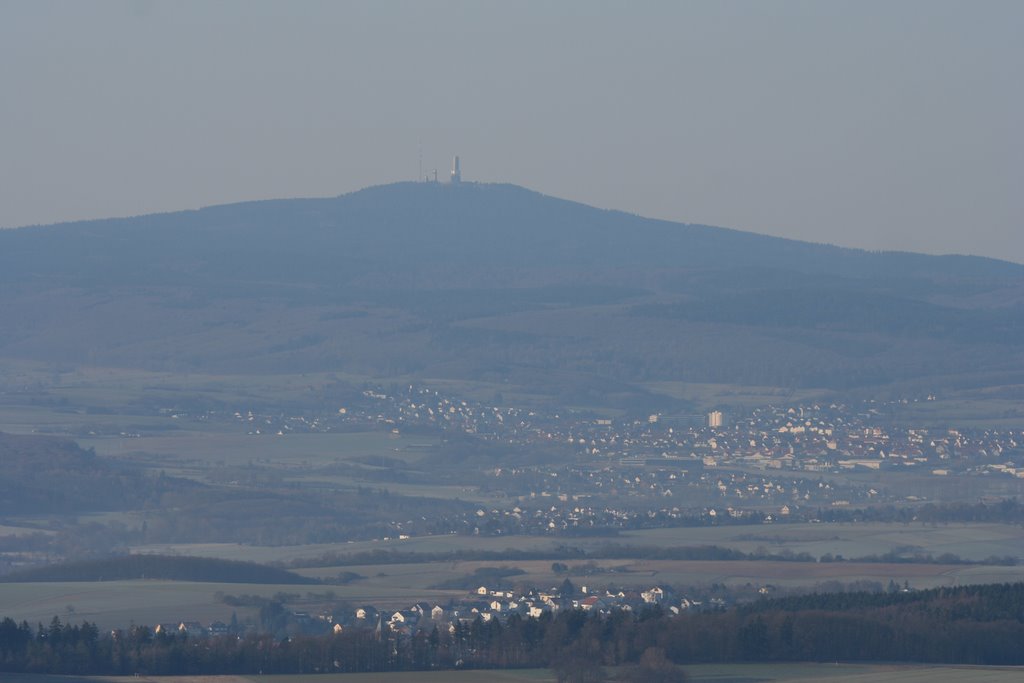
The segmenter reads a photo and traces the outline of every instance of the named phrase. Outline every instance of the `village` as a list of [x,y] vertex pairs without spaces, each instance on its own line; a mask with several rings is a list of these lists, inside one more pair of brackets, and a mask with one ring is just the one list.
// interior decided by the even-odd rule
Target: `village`
[[[640,590],[599,589],[582,585],[577,587],[567,578],[560,585],[545,589],[481,585],[461,598],[441,603],[420,601],[398,610],[368,605],[339,610],[331,609],[312,612],[287,610],[280,602],[267,602],[261,612],[259,625],[251,621],[240,623],[237,618],[228,623],[217,621],[205,626],[196,620],[156,624],[151,629],[154,635],[202,638],[275,630],[285,635],[317,635],[355,631],[372,632],[379,637],[408,637],[437,629],[453,635],[493,621],[505,624],[511,618],[538,619],[574,610],[589,614],[606,616],[616,611],[639,613],[649,609],[671,617],[689,610],[723,609],[734,601],[729,597],[689,598],[678,594],[669,586],[656,585]],[[756,594],[765,595],[774,591],[773,586],[762,586]]]

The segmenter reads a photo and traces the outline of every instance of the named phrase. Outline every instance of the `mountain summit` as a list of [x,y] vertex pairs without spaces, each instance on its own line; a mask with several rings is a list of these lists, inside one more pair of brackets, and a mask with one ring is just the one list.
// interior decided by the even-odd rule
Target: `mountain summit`
[[568,385],[598,381],[636,385],[662,381],[714,382],[848,388],[892,383],[986,385],[1024,370],[1022,297],[1024,266],[976,257],[864,252],[705,226],[673,223],[589,207],[510,185],[397,183],[330,198],[249,202],[174,213],[0,231],[0,356],[166,370],[245,372],[344,371],[371,376],[421,376]]

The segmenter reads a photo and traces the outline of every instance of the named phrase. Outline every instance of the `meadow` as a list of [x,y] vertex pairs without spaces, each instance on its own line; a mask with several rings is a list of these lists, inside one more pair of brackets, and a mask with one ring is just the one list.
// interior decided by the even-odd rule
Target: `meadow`
[[[9,617],[18,622],[47,623],[56,615],[66,622],[78,623],[84,620],[96,623],[102,629],[123,628],[133,623],[149,625],[194,620],[207,624],[217,620],[228,622],[234,611],[242,621],[255,613],[251,608],[230,606],[218,600],[217,594],[237,595],[246,594],[269,598],[280,592],[304,595],[308,593],[335,593],[334,601],[344,601],[354,604],[370,604],[397,609],[421,600],[447,602],[449,598],[462,595],[463,591],[440,591],[409,585],[404,571],[370,581],[338,586],[310,586],[193,582],[162,580],[24,583],[0,583],[0,617]],[[324,600],[318,600],[316,606],[324,605]]]
[[260,562],[280,562],[315,557],[332,552],[350,554],[387,550],[409,553],[446,553],[464,551],[485,551],[500,552],[506,549],[537,552],[554,551],[558,546],[591,549],[610,544],[628,546],[677,547],[714,545],[749,552],[761,550],[776,554],[789,550],[795,554],[806,552],[816,557],[829,553],[849,559],[888,552],[899,548],[936,556],[946,553],[956,554],[965,560],[980,561],[991,556],[1020,555],[1024,550],[1024,527],[1011,524],[946,524],[940,525],[887,523],[829,524],[800,523],[796,524],[746,525],[711,527],[686,527],[625,531],[615,535],[578,538],[530,536],[508,536],[486,537],[450,535],[344,543],[269,547],[232,544],[160,544],[134,548],[136,552],[168,553]]
[[436,445],[437,439],[433,437],[397,435],[385,432],[308,433],[280,435],[272,434],[246,434],[240,422],[236,428],[230,425],[203,430],[190,427],[171,434],[155,436],[87,438],[76,439],[82,446],[95,448],[98,454],[116,457],[154,456],[169,464],[174,462],[197,463],[204,471],[212,466],[261,464],[285,467],[316,467],[364,456],[385,456],[391,458],[422,457],[422,447]]
[[[587,562],[585,570],[567,574],[574,583],[593,587],[646,588],[656,585],[680,587],[706,587],[717,583],[735,588],[750,585],[757,587],[768,585],[792,588],[812,588],[826,581],[848,583],[863,581],[908,583],[918,589],[974,583],[1004,583],[1024,580],[1024,568],[980,565],[957,565],[892,563],[821,563],[754,561],[711,561],[612,559]],[[501,562],[429,562],[410,564],[355,565],[298,570],[303,575],[321,577],[335,576],[341,571],[351,571],[367,577],[341,589],[362,588],[376,594],[386,594],[391,586],[419,587],[426,593],[432,587],[452,578],[471,577],[478,568],[509,567],[524,572],[507,578],[506,583],[544,587],[557,586],[567,575],[551,572],[551,562],[543,560]],[[570,567],[585,563],[568,561]]]
[[623,532],[616,541],[623,544],[671,546],[713,544],[748,552],[763,548],[775,553],[787,550],[797,553],[807,552],[816,558],[829,552],[849,559],[887,552],[895,548],[907,548],[917,552],[936,556],[946,553],[953,553],[966,560],[982,560],[990,556],[1019,555],[1024,551],[1024,527],[1012,524],[978,524],[956,523],[934,525],[919,523],[885,523],[829,524],[801,523],[752,526],[740,526],[655,529]]

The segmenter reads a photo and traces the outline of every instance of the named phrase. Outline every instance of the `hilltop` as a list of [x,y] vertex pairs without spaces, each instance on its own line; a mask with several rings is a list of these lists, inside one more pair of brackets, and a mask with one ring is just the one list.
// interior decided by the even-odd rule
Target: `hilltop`
[[519,383],[570,401],[616,392],[642,394],[641,384],[658,381],[709,382],[840,389],[880,387],[895,382],[924,391],[1024,383],[1024,265],[978,257],[866,252],[707,226],[673,223],[589,207],[509,185],[397,183],[331,198],[260,201],[137,217],[0,231],[0,357],[161,370],[236,373],[339,371],[378,377],[415,376]]

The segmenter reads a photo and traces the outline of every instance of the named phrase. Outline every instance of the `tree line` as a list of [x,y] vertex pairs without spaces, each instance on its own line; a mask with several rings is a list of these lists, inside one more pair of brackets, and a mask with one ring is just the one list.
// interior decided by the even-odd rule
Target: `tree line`
[[141,579],[160,579],[223,583],[281,584],[314,584],[320,581],[280,568],[249,562],[200,557],[147,554],[132,554],[106,558],[31,568],[0,577],[0,582],[107,581]]
[[48,626],[20,624],[9,618],[0,621],[0,671],[60,674],[127,675],[138,673],[149,675],[280,674],[485,668],[553,667],[563,681],[590,671],[588,680],[600,680],[602,667],[675,666],[701,662],[804,661],[889,661],[1005,665],[1024,665],[1024,583],[934,589],[920,592],[822,594],[762,600],[737,609],[672,616],[656,607],[639,612],[617,611],[607,614],[567,611],[534,619],[512,615],[506,621],[477,619],[407,635],[378,628],[349,629],[330,635],[281,638],[265,633],[198,638],[154,633],[142,625],[102,634],[94,624],[66,625],[56,616]]
[[768,561],[791,562],[846,562],[914,564],[978,564],[1012,566],[1018,562],[1012,555],[988,557],[982,560],[967,559],[949,552],[937,555],[914,550],[911,546],[893,548],[886,552],[853,557],[829,553],[816,556],[804,551],[796,552],[785,548],[775,553],[761,547],[749,552],[717,545],[683,546],[660,546],[606,543],[591,548],[561,545],[551,548],[521,550],[512,548],[502,550],[456,549],[437,552],[390,549],[377,549],[350,553],[328,552],[315,557],[298,558],[285,564],[288,568],[298,568],[395,564],[415,564],[427,562],[494,561],[508,562],[513,561],[550,560],[558,562],[569,560],[626,559],[694,561]]

